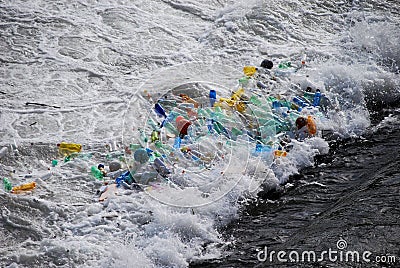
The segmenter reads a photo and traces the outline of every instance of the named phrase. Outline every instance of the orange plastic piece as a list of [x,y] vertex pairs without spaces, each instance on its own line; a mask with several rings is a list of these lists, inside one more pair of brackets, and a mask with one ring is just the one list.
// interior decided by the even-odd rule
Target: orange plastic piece
[[29,183],[28,183],[13,187],[11,191],[11,193],[16,193],[14,194],[22,193],[24,192],[33,190],[36,186],[36,184],[35,182],[31,182]]
[[185,102],[194,104],[194,107],[196,108],[200,107],[199,106],[198,102],[189,97],[189,96],[185,94],[181,94],[179,95],[183,100]]
[[310,114],[307,118],[307,126],[308,130],[311,135],[315,135],[317,133],[317,129],[315,121],[311,115]]
[[274,152],[274,156],[277,157],[285,157],[287,156],[287,152],[285,151],[279,150],[275,150]]

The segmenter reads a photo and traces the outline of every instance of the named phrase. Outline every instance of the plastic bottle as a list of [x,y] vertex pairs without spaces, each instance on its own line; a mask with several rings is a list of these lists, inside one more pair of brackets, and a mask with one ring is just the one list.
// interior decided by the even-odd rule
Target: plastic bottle
[[165,111],[165,108],[170,109],[175,108],[177,104],[176,100],[172,100],[163,98],[159,98],[157,102],[161,105],[164,111]]
[[213,134],[212,133],[214,132],[213,127],[213,122],[214,120],[210,118],[208,118],[207,121],[207,126],[209,133]]
[[3,180],[4,188],[6,192],[10,192],[12,189],[12,185],[7,178],[3,178]]
[[166,113],[163,107],[158,102],[156,103],[154,108],[156,113],[161,116],[166,117],[167,117]]
[[215,102],[216,102],[216,91],[214,90],[210,90],[209,95],[210,103],[210,107],[213,107]]
[[147,120],[147,124],[154,130],[157,130],[158,131],[160,127],[159,126],[152,118],[150,118]]
[[151,136],[151,141],[154,142],[159,140],[159,136],[158,133],[159,135],[158,131],[154,130],[153,129]]
[[97,168],[96,166],[92,166],[91,169],[91,175],[95,177],[96,179],[101,180],[103,179],[103,175],[102,171]]
[[27,191],[33,190],[36,186],[36,183],[35,182],[31,182],[29,183],[28,183],[13,187],[11,191],[11,193],[21,193]]
[[139,129],[140,135],[140,143],[143,144],[141,145],[145,147],[145,146],[148,141],[148,139],[144,131],[145,130]]
[[176,137],[174,143],[173,147],[176,149],[179,149],[181,145],[181,138],[180,137]]
[[134,159],[140,163],[142,164],[146,163],[149,159],[148,151],[146,149],[140,148],[134,152]]
[[257,145],[256,143],[256,147],[255,151],[258,153],[266,152],[270,152],[272,151],[272,147],[268,145],[263,145],[258,143]]
[[258,88],[263,89],[267,89],[267,86],[263,83],[261,81],[257,81],[257,82],[256,84]]
[[167,117],[166,115],[166,117],[161,124],[161,127],[163,127],[168,123],[172,122],[176,119],[177,115],[175,112],[171,111]]
[[123,173],[115,179],[115,181],[117,185],[117,187],[121,186],[122,183],[125,182],[130,185],[131,184],[133,183],[133,179],[131,175],[130,171],[127,171]]
[[225,127],[220,123],[219,122],[214,120],[213,125],[213,126],[215,130],[218,134],[222,134],[221,133],[229,136],[229,134]]
[[289,60],[288,62],[284,61],[285,62],[281,62],[278,66],[279,69],[286,69],[291,67],[291,63]]
[[317,89],[315,94],[314,95],[313,102],[313,106],[315,107],[320,105],[321,95],[321,93],[319,89]]
[[161,176],[165,177],[166,176],[172,172],[166,167],[166,165],[164,163],[160,158],[156,158],[153,163],[154,163],[155,168]]
[[297,96],[293,97],[293,102],[297,105],[302,108],[306,106],[309,106],[309,104],[303,99],[300,97]]
[[81,151],[82,147],[82,145],[80,144],[76,144],[72,143],[61,142],[61,143],[56,145],[59,147],[59,151],[64,154],[66,154],[68,155],[72,153],[79,153]]

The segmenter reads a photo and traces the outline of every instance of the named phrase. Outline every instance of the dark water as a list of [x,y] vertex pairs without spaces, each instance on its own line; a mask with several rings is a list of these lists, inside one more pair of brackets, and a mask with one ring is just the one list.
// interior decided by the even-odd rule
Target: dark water
[[[400,112],[392,109],[377,114],[373,120],[376,124],[384,115],[390,115],[383,123],[361,138],[330,142],[331,151],[328,155],[318,157],[315,161],[315,167],[305,169],[299,174],[291,177],[290,182],[279,192],[261,193],[258,200],[247,206],[237,221],[231,223],[224,231],[224,235],[234,241],[224,258],[205,263],[193,263],[191,267],[366,267],[400,267],[400,159],[399,154],[400,142]],[[317,261],[308,261],[307,254],[304,262],[285,263],[277,260],[276,253],[272,260],[268,259],[263,263],[256,258],[260,249],[264,251],[267,246],[267,252],[276,251],[297,252],[312,251],[316,251]],[[345,240],[348,248],[342,249],[344,255],[348,251],[359,251],[360,262],[354,262],[352,258],[333,261],[326,254],[323,260],[318,261],[321,252],[330,248],[339,252],[336,244],[340,239]],[[365,251],[370,251],[369,263],[362,260],[361,255]],[[260,253],[261,259],[265,256]]]

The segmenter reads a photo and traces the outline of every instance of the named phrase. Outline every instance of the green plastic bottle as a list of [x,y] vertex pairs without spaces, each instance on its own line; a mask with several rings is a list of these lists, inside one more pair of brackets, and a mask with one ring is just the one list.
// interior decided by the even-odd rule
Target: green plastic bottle
[[291,62],[289,61],[287,62],[283,62],[278,65],[278,68],[281,69],[286,69],[290,67],[291,67]]
[[96,166],[92,166],[91,169],[91,175],[95,177],[96,179],[101,180],[103,179],[103,174]]
[[3,180],[4,188],[6,192],[10,192],[12,189],[12,185],[7,178],[3,178]]

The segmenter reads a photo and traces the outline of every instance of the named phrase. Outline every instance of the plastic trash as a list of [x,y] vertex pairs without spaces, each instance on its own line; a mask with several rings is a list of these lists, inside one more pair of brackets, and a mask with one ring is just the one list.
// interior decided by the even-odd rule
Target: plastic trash
[[145,146],[148,141],[148,139],[145,132],[143,131],[145,130],[139,129],[140,135],[140,144],[145,147]]
[[54,167],[58,165],[58,160],[54,160],[56,159],[52,160],[51,165],[52,163],[52,167]]
[[146,149],[141,148],[139,149],[134,152],[134,159],[140,163],[142,164],[146,163],[149,159],[149,157],[148,153]]
[[11,193],[16,193],[14,194],[23,193],[35,189],[36,185],[36,183],[35,182],[32,182],[28,183],[13,187],[11,191]]
[[216,92],[215,90],[210,90],[209,95],[210,103],[210,107],[213,107],[216,101],[216,95],[217,97]]
[[81,151],[82,147],[82,145],[80,144],[71,143],[61,142],[62,143],[58,144],[57,145],[59,149],[60,153],[68,155],[74,153],[78,153]]
[[164,177],[171,173],[171,172],[166,166],[163,161],[159,158],[156,158],[153,163],[155,167],[155,168],[160,175]]
[[273,67],[273,62],[267,59],[265,59],[261,62],[260,66],[267,69],[272,69]]
[[151,141],[154,142],[158,141],[159,139],[159,132],[155,130],[153,130],[151,134]]
[[167,117],[167,115],[163,107],[158,102],[156,103],[154,108],[156,113],[160,115],[160,116]]
[[186,135],[188,134],[188,128],[192,123],[186,119],[182,116],[178,116],[176,119],[176,125],[179,132],[179,136],[182,138]]
[[311,135],[315,135],[317,133],[317,129],[316,124],[312,116],[310,114],[307,118],[307,126],[308,130]]
[[180,148],[181,144],[181,138],[180,137],[176,137],[174,141],[174,143],[173,148],[178,149]]
[[161,128],[165,126],[167,124],[174,121],[176,119],[177,115],[177,114],[173,112],[169,112],[171,113],[167,116],[166,117],[161,124]]
[[120,187],[122,183],[123,182],[124,182],[130,185],[131,184],[133,183],[133,177],[131,175],[130,171],[127,171],[123,173],[115,179],[115,181],[117,185],[117,187]]
[[178,95],[182,98],[184,102],[193,104],[194,108],[198,108],[199,107],[199,103],[188,96],[189,95],[183,94]]
[[261,81],[257,81],[257,82],[256,84],[258,88],[263,89],[267,89],[267,86],[263,83]]
[[117,161],[112,161],[111,163],[110,161],[109,168],[110,172],[114,172],[119,170],[120,168],[121,170],[121,163]]
[[313,106],[315,107],[320,105],[321,97],[321,93],[319,89],[317,89],[315,94],[314,95],[313,102]]
[[103,173],[102,171],[97,168],[99,167],[93,166],[91,168],[91,175],[95,177],[95,178],[99,180],[103,180]]
[[308,106],[309,106],[308,102],[300,97],[296,96],[294,97],[293,98],[293,102],[297,105],[302,108]]
[[283,61],[285,62],[281,62],[278,66],[279,69],[286,69],[291,67],[291,62],[289,61]]
[[8,179],[7,178],[3,178],[3,182],[4,188],[6,192],[10,192],[12,189],[12,185]]
[[285,157],[287,156],[287,152],[282,150],[275,150],[274,152],[274,156],[277,157]]
[[99,164],[97,168],[102,172],[103,176],[106,176],[107,172],[106,172],[104,164]]
[[257,72],[257,68],[254,66],[245,66],[243,69],[244,74],[247,76],[252,76]]

